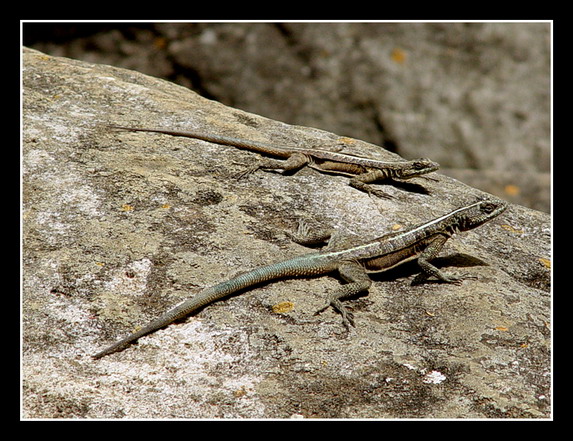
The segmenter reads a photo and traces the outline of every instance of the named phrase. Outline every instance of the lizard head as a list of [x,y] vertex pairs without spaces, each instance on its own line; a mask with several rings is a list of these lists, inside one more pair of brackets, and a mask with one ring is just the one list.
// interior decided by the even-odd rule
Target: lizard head
[[440,166],[438,163],[434,162],[427,158],[418,158],[408,162],[406,167],[400,169],[399,176],[397,176],[401,179],[408,179],[429,173],[438,170]]
[[466,231],[477,227],[496,217],[507,209],[508,203],[499,199],[489,198],[478,200],[478,201],[459,210],[457,228],[460,231]]

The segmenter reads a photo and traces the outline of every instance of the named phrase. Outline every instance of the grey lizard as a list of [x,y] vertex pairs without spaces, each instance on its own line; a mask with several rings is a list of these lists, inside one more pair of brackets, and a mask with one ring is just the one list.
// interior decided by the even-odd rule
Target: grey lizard
[[[433,277],[444,283],[461,284],[462,277],[444,273],[430,262],[439,252],[447,240],[456,233],[467,231],[475,228],[496,217],[508,207],[506,202],[491,198],[487,198],[456,209],[442,216],[403,231],[395,232],[350,246],[339,247],[333,242],[323,250],[307,254],[284,261],[260,267],[232,279],[204,289],[193,297],[182,302],[142,328],[115,343],[92,357],[97,359],[123,349],[141,337],[184,317],[206,305],[263,282],[300,276],[317,276],[337,271],[344,280],[348,282],[329,295],[327,303],[319,312],[331,306],[341,314],[344,325],[354,325],[353,316],[340,301],[363,292],[367,292],[372,282],[366,273],[384,271],[408,261],[416,259],[424,278]],[[294,239],[301,243],[318,241],[320,234],[309,235],[303,228],[298,230],[303,235],[293,235]]]

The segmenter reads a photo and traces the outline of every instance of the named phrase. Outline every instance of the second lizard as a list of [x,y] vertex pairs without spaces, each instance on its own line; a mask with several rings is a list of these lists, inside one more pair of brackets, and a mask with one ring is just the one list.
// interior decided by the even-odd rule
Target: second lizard
[[383,161],[342,153],[327,150],[276,145],[276,144],[196,131],[184,131],[150,128],[140,128],[111,125],[110,128],[135,132],[150,132],[197,139],[220,144],[232,146],[284,159],[280,160],[266,159],[242,174],[247,174],[260,169],[272,170],[279,169],[286,171],[295,171],[307,166],[323,172],[339,174],[351,176],[349,183],[352,187],[379,197],[392,198],[388,194],[369,185],[375,181],[396,180],[407,180],[433,172],[439,169],[439,164],[426,158],[404,161]]

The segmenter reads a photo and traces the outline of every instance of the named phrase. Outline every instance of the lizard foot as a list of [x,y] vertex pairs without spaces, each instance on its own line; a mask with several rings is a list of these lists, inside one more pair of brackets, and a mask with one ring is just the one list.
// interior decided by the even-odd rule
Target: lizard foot
[[368,187],[367,191],[370,197],[371,196],[375,195],[374,196],[387,199],[394,199],[394,196],[393,196],[378,189],[374,188]]
[[461,285],[463,281],[463,280],[470,279],[476,280],[478,277],[474,275],[472,275],[468,273],[464,273],[460,275],[448,275],[447,278],[449,280],[443,280],[447,283],[452,283],[457,285]]
[[[443,274],[438,278],[437,282],[448,283],[450,284],[461,285],[465,279],[477,279],[477,276],[466,273],[460,275],[448,274]],[[414,279],[411,283],[411,285],[417,285],[422,283],[427,280],[429,276],[423,273],[419,273]]]
[[339,300],[333,300],[328,302],[325,306],[316,311],[313,315],[318,315],[323,312],[331,306],[339,312],[342,316],[343,323],[348,330],[351,326],[355,327],[354,317],[352,312],[348,311],[348,309],[342,305]]
[[258,165],[254,167],[251,167],[245,170],[234,175],[234,179],[239,180],[247,176],[252,174],[257,171],[260,167]]

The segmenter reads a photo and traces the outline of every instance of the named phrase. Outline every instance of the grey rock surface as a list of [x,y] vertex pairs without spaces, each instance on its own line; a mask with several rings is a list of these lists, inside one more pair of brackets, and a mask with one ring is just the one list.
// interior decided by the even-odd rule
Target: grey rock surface
[[[290,125],[210,101],[180,86],[123,69],[50,56],[24,48],[23,61],[23,289],[22,416],[26,418],[544,418],[551,417],[550,216],[515,204],[489,224],[450,240],[436,263],[455,272],[469,272],[478,277],[455,287],[438,284],[410,285],[418,269],[410,264],[375,277],[369,296],[349,301],[358,326],[346,332],[336,312],[311,315],[340,282],[334,277],[287,280],[261,286],[207,307],[187,319],[145,337],[125,351],[95,361],[89,356],[206,286],[267,263],[309,252],[288,240],[283,231],[294,229],[301,218],[312,225],[333,227],[361,237],[373,237],[431,219],[473,199],[482,192],[438,173],[435,181],[417,180],[430,194],[385,185],[393,200],[373,198],[348,186],[348,179],[305,169],[293,175],[260,172],[239,180],[234,177],[258,159],[258,154],[196,140],[141,133],[117,133],[104,128],[107,123],[178,128],[197,127],[247,138],[326,147],[339,143],[339,135],[307,127]],[[355,140],[345,143],[345,152],[385,159],[400,158],[375,145]]]
[[444,166],[444,174],[456,178],[463,174],[464,182],[519,204],[550,212],[551,22],[507,23],[346,23],[333,23],[165,23],[88,25],[95,32],[87,33],[85,26],[53,24],[53,34],[69,33],[69,38],[56,41],[35,41],[35,47],[47,53],[118,66],[169,79],[225,104],[292,124],[315,127],[382,145],[406,158],[429,156]]

